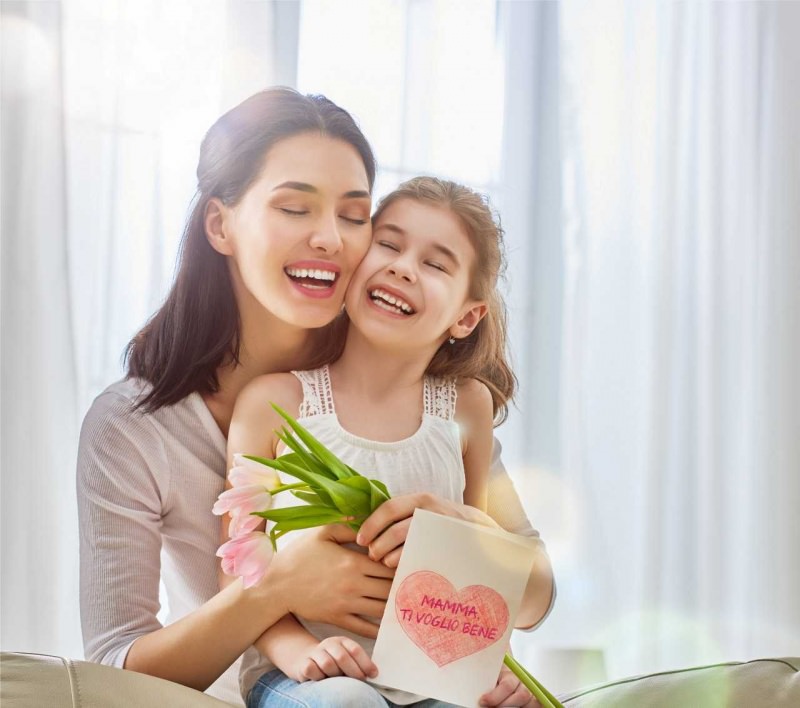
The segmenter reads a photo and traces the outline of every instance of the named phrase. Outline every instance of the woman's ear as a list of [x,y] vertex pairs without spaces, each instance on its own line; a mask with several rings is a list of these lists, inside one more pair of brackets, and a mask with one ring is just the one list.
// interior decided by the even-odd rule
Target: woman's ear
[[469,335],[488,312],[488,306],[483,302],[472,302],[456,323],[450,327],[449,335],[456,339],[463,339]]
[[210,245],[220,254],[228,256],[233,255],[233,244],[228,232],[228,226],[231,215],[230,209],[217,198],[211,198],[206,205],[204,217],[204,224],[206,237]]

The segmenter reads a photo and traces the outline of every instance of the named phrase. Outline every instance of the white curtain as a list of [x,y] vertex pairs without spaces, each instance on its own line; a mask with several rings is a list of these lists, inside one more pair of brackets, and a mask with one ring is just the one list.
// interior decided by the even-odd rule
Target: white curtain
[[[800,522],[800,138],[800,4],[779,2],[590,2],[567,0],[559,4],[561,227],[556,235],[536,233],[537,240],[560,239],[563,274],[558,410],[560,432],[556,467],[561,479],[537,469],[528,499],[531,511],[548,519],[559,584],[559,602],[549,622],[529,640],[529,644],[604,647],[610,677],[719,660],[788,655],[800,652]],[[552,284],[530,282],[530,299],[552,298]],[[531,367],[544,347],[559,345],[529,335]]]
[[295,82],[298,11],[296,3],[201,0],[146,0],[134,3],[117,0],[65,0],[59,3],[3,2],[2,171],[2,648],[82,656],[77,595],[77,520],[74,486],[74,469],[80,420],[96,394],[122,375],[123,347],[162,299],[171,280],[182,225],[194,187],[193,173],[203,132],[225,110],[268,84]]

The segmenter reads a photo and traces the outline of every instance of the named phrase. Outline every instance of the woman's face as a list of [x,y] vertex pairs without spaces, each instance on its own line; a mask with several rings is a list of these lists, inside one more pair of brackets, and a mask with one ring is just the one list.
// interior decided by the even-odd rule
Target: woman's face
[[228,256],[236,296],[243,322],[264,320],[257,316],[265,311],[287,324],[302,328],[320,327],[330,322],[341,309],[345,291],[354,270],[367,251],[371,238],[369,182],[363,162],[357,150],[346,142],[315,133],[304,133],[279,141],[267,152],[261,173],[236,205],[228,206],[216,202],[208,208],[206,225],[212,247]]

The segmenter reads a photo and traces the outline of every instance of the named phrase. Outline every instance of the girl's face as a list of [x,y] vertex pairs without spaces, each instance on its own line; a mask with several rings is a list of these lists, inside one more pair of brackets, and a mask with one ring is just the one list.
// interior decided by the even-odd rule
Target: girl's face
[[264,309],[286,324],[302,328],[320,327],[331,321],[340,310],[350,278],[369,247],[371,234],[369,181],[362,159],[351,144],[316,133],[304,133],[279,141],[267,152],[261,173],[236,205],[226,206],[218,200],[211,200],[206,215],[206,229],[210,243],[218,251],[227,255],[242,322],[252,319],[262,322]]
[[459,338],[469,335],[486,311],[486,304],[469,298],[470,280],[476,259],[475,251],[463,226],[454,213],[446,207],[401,198],[389,205],[374,224],[372,245],[355,273],[346,297],[347,311],[355,327],[371,340],[399,349],[422,347],[429,348],[431,356],[450,335]]

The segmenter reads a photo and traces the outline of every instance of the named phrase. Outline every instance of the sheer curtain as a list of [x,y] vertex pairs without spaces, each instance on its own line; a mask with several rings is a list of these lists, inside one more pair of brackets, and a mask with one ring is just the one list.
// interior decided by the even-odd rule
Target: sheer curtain
[[82,656],[77,597],[77,519],[74,488],[74,468],[80,420],[95,395],[122,374],[121,358],[125,344],[163,297],[170,282],[184,217],[194,188],[194,171],[202,133],[223,111],[268,84],[295,81],[298,9],[294,3],[202,0],[146,0],[142,2],[69,0],[59,3],[3,2],[2,403],[2,648]]
[[[800,489],[800,205],[800,146],[795,128],[800,124],[800,6],[794,3],[654,3],[565,1],[559,4],[561,202],[563,211],[560,233],[538,238],[562,240],[563,286],[559,376],[559,484],[554,492],[553,540],[560,595],[553,617],[530,641],[556,646],[595,645],[605,648],[610,676],[712,661],[797,654],[800,631],[800,569],[798,565]],[[531,283],[530,299],[552,296],[546,284]],[[530,38],[535,38],[540,25],[529,23]],[[527,335],[536,353],[543,347]],[[527,501],[536,507],[536,488]]]

